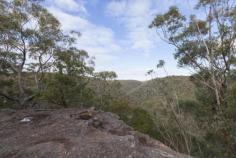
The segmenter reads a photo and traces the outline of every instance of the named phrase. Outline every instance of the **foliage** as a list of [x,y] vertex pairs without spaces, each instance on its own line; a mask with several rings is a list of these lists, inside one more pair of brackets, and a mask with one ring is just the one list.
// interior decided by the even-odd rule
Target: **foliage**
[[123,101],[117,101],[113,103],[109,110],[110,111],[119,115],[122,120],[126,123],[132,127],[136,130],[143,133],[147,134],[155,138],[158,138],[159,134],[157,130],[156,131],[156,126],[153,119],[152,115],[143,109],[141,108],[133,108],[129,106],[129,102],[128,102],[123,99]]
[[[94,106],[100,109],[113,112],[119,115],[121,119],[136,130],[140,131],[160,140],[178,151],[198,157],[235,157],[236,145],[236,107],[236,84],[235,80],[236,52],[235,44],[236,38],[236,5],[229,5],[233,0],[199,0],[196,9],[205,10],[207,16],[200,19],[196,15],[192,15],[188,18],[181,14],[177,7],[171,7],[166,13],[157,15],[150,26],[157,29],[157,33],[163,40],[176,47],[175,57],[181,67],[189,67],[197,72],[190,77],[180,77],[154,78],[157,71],[149,70],[146,75],[151,75],[152,79],[146,82],[130,81],[117,81],[117,74],[112,71],[93,72],[93,62],[86,51],[75,48],[76,40],[80,33],[73,31],[67,35],[62,32],[59,21],[40,4],[40,0],[0,0],[0,107],[8,107],[15,104],[17,108],[25,108],[34,103],[53,103],[65,107],[77,106],[82,107]],[[168,76],[163,60],[159,60],[156,69],[162,68]]]
[[[192,15],[188,18],[181,14],[177,7],[171,7],[168,12],[162,14],[158,14],[150,26],[152,28],[156,28],[159,35],[162,39],[176,47],[175,57],[178,61],[180,66],[186,66],[190,67],[197,72],[200,77],[196,78],[199,80],[212,91],[215,96],[214,98],[216,103],[212,105],[216,112],[220,112],[224,111],[224,104],[228,104],[225,101],[228,83],[227,76],[229,76],[234,68],[236,56],[235,53],[235,17],[235,5],[229,5],[233,2],[231,0],[223,1],[225,0],[205,1],[200,0],[196,8],[200,11],[204,9],[206,13],[206,18],[198,19],[196,15]],[[209,75],[206,81],[205,75]]]
[[82,86],[80,89],[80,86],[76,80],[74,80],[74,78],[64,74],[57,74],[53,75],[50,75],[50,77],[47,77],[46,82],[47,89],[42,93],[42,97],[50,102],[56,104],[64,106],[62,107],[67,107],[72,104],[78,102],[79,98],[79,94],[83,93],[81,92],[83,88]]
[[[232,97],[235,93],[235,81],[231,78],[234,76],[236,56],[236,49],[235,45],[236,37],[235,22],[236,16],[235,11],[235,5],[232,0],[199,0],[195,9],[199,11],[205,10],[206,15],[202,17],[198,17],[197,15],[190,15],[188,18],[181,14],[177,7],[171,7],[166,13],[157,15],[150,26],[150,28],[156,28],[159,37],[176,48],[175,58],[178,60],[179,66],[189,67],[197,73],[191,76],[193,82],[196,86],[196,102],[186,102],[186,101],[176,104],[184,111],[183,116],[188,113],[194,117],[201,132],[201,144],[206,144],[204,151],[202,149],[194,153],[199,157],[235,157],[235,125],[235,121],[233,115],[235,111],[235,99]],[[180,127],[184,130],[188,129],[185,127]],[[178,142],[180,140],[174,140],[174,142]],[[169,96],[166,92],[165,95]]]
[[49,75],[47,79],[46,80],[46,85],[47,89],[43,92],[42,96],[51,102],[67,107],[70,105],[74,105],[74,104],[79,102],[88,91],[86,90],[86,86],[88,82],[86,78],[85,79],[86,75],[90,75],[92,73],[93,69],[92,67],[88,67],[86,64],[86,60],[88,57],[87,52],[78,50],[75,48],[69,48],[68,50],[62,51],[57,51],[55,55],[55,60],[54,64],[56,69],[58,72],[54,75]]
[[[85,78],[91,76],[93,63],[90,59],[86,51],[76,49],[72,46],[76,41],[76,36],[65,35],[61,30],[59,21],[42,6],[40,4],[40,0],[31,1],[25,0],[11,0],[9,1],[1,0],[0,5],[1,9],[0,14],[0,19],[1,23],[0,30],[0,72],[1,76],[0,83],[1,88],[0,92],[0,96],[14,102],[18,105],[18,108],[25,108],[40,95],[49,100],[55,102],[64,106],[68,106],[69,102],[73,102],[74,98],[65,98],[75,93],[83,94],[87,82]],[[73,30],[70,34],[77,35],[81,35]],[[50,73],[55,73],[55,75],[50,75],[45,79],[46,74]]]
[[121,90],[121,86],[119,81],[116,80],[117,76],[117,75],[115,72],[111,71],[104,71],[100,72],[94,73],[94,77],[91,80],[90,85],[93,90],[94,90],[96,97],[97,102],[96,106],[97,106],[105,110],[110,107],[113,101],[121,99],[121,98],[123,95]]
[[0,31],[0,56],[1,74],[10,76],[15,78],[13,84],[18,87],[13,94],[6,89],[0,92],[1,96],[3,96],[8,99],[14,101],[22,107],[24,107],[27,102],[33,99],[36,95],[29,87],[23,74],[26,71],[33,72],[37,75],[44,72],[47,68],[49,63],[49,59],[53,52],[53,50],[57,45],[58,40],[61,38],[62,34],[60,30],[60,25],[56,18],[53,17],[47,10],[43,8],[39,5],[39,1],[29,1],[23,0],[21,1],[17,0],[7,1],[1,0],[0,3],[1,8],[0,17],[1,24]]
[[[182,100],[195,100],[195,96],[194,92],[196,87],[195,86],[190,80],[189,77],[185,76],[170,76],[162,78],[157,78],[147,81],[143,82],[140,84],[134,84],[134,86],[129,88],[130,89],[123,88],[121,88],[126,90],[122,93],[127,94],[132,102],[136,105],[144,108],[149,111],[154,111],[158,110],[161,105],[161,103],[163,100],[163,95],[161,89],[159,88],[163,82],[167,82],[166,87],[167,93],[173,93],[173,89],[176,89],[177,96]],[[124,87],[128,86],[125,84],[123,84]],[[130,81],[128,85],[131,85]],[[120,82],[124,82],[126,81],[122,81]]]

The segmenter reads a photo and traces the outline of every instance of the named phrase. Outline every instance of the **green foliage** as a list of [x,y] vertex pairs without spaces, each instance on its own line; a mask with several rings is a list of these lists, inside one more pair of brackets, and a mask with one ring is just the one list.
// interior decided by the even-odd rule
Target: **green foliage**
[[164,25],[169,28],[167,30],[172,33],[176,33],[179,28],[183,26],[182,20],[183,22],[185,19],[186,18],[182,15],[180,13],[178,8],[174,6],[173,6],[171,7],[170,7],[168,12],[162,15],[157,15],[150,26],[149,26],[150,28],[155,27],[160,27]]
[[[76,36],[66,35],[61,30],[59,21],[40,4],[40,0],[31,1],[25,0],[0,0],[0,20],[1,24],[0,29],[0,74],[5,77],[0,77],[0,96],[17,103],[19,108],[25,108],[40,95],[49,100],[67,107],[70,102],[74,102],[74,98],[64,98],[76,93],[83,94],[87,82],[85,77],[91,76],[93,69],[93,62],[89,57],[86,51],[77,49],[71,46],[76,42]],[[57,75],[45,79],[46,74],[53,72]],[[80,34],[72,30],[71,34],[80,36]]]
[[63,105],[64,107],[68,107],[68,106],[74,99],[74,94],[77,94],[76,91],[78,89],[76,85],[77,83],[73,79],[66,75],[62,74],[54,74],[56,75],[51,75],[51,76],[46,83],[47,87],[48,87],[46,91],[43,93],[43,97],[51,102],[59,105]]
[[86,75],[91,75],[93,71],[93,68],[88,66],[87,66],[86,62],[89,57],[87,52],[83,50],[79,50],[73,47],[69,47],[71,48],[64,50],[64,49],[56,51],[54,55],[55,61],[54,63],[57,69],[60,74],[66,74],[75,76],[80,77],[82,77]]
[[47,89],[44,90],[41,94],[39,98],[39,100],[45,101],[51,103],[58,105],[60,105],[63,107],[85,107],[94,106],[95,104],[95,99],[94,101],[95,96],[94,91],[87,86],[88,79],[86,78],[82,78],[78,79],[77,77],[64,74],[57,73],[55,74],[50,74],[45,78],[45,82]]
[[[211,49],[214,59],[211,59],[226,65],[226,69],[229,69],[229,65],[233,64],[230,60],[222,58],[230,55],[234,53],[230,48],[230,44],[232,41],[231,36],[235,30],[234,25],[236,24],[232,20],[236,18],[229,12],[235,12],[234,6],[229,6],[225,2],[220,0],[221,1],[214,1],[202,2],[200,1],[197,8],[202,7],[208,11],[211,6],[211,10],[208,15],[210,17],[203,20],[197,19],[196,15],[191,15],[187,21],[187,18],[182,15],[177,7],[170,7],[167,13],[162,14],[158,14],[149,27],[154,28],[161,31],[159,35],[163,34],[163,39],[167,41],[171,44],[175,46],[177,51],[174,58],[178,59],[180,65],[193,67],[195,69],[207,69],[208,65],[203,62],[210,62],[207,56],[207,49]],[[218,42],[219,37],[221,39],[222,45],[218,46]],[[224,12],[219,12],[218,9],[221,9],[224,8]],[[205,44],[202,40],[206,41],[208,48],[206,48]],[[210,33],[213,29],[214,26],[214,33]],[[219,57],[223,55],[223,57]]]
[[94,77],[99,79],[107,81],[105,80],[113,80],[117,78],[117,74],[115,72],[111,71],[103,71],[101,72],[96,73],[95,72]]
[[[178,103],[179,106],[184,113],[183,115],[189,114],[193,116],[199,127],[201,133],[201,137],[195,137],[197,141],[192,143],[194,147],[198,141],[203,150],[195,151],[194,155],[201,157],[235,157],[235,118],[235,79],[233,79],[235,68],[235,31],[236,33],[235,24],[235,5],[233,0],[223,1],[225,0],[199,0],[196,9],[199,11],[205,10],[206,17],[199,17],[196,15],[190,15],[188,19],[180,13],[177,7],[170,7],[166,13],[157,15],[150,26],[152,28],[156,28],[157,33],[162,39],[176,48],[175,58],[177,59],[180,66],[189,67],[197,73],[191,77],[195,87],[196,101],[192,102],[186,101],[187,100]],[[175,145],[182,140],[173,140]],[[188,129],[186,127],[182,127],[184,131]],[[166,127],[171,131],[176,130]],[[172,103],[169,98],[167,102]],[[164,95],[169,95],[165,91]]]
[[141,108],[131,108],[125,100],[123,99],[124,100],[114,102],[110,108],[109,107],[109,111],[118,114],[123,121],[132,127],[136,130],[143,133],[147,134],[155,138],[158,138],[159,134],[157,130],[156,131],[156,126],[154,122],[153,117],[146,111]]
[[232,120],[236,120],[236,96],[235,98],[236,94],[236,77],[234,72],[230,77],[230,79],[229,79],[231,84],[229,88],[228,86],[229,91],[228,89],[227,98],[227,103],[228,103],[226,111],[227,117],[231,119]]
[[[116,73],[107,71],[93,73],[93,62],[89,57],[87,52],[73,47],[76,40],[75,36],[65,35],[61,30],[59,21],[44,8],[40,5],[39,0],[0,0],[0,108],[18,104],[21,109],[33,101],[37,103],[46,102],[52,103],[66,107],[76,106],[83,107],[94,106],[98,108],[118,114],[121,119],[136,130],[158,139],[175,149],[199,157],[235,157],[236,145],[236,98],[235,65],[236,61],[235,52],[235,28],[236,15],[235,6],[231,7],[222,0],[200,0],[196,8],[210,10],[206,19],[197,19],[196,15],[191,15],[188,19],[182,15],[177,7],[171,7],[166,13],[157,15],[150,27],[163,32],[163,39],[177,48],[175,56],[180,66],[187,66],[196,70],[196,74],[192,76],[191,82],[188,77],[173,77],[159,78],[144,82],[132,81],[124,81],[118,82]],[[165,62],[161,59],[156,67],[164,68]],[[81,36],[78,32],[72,31],[73,35]],[[156,71],[150,70],[148,74],[153,75]],[[35,27],[30,27],[34,21]]]
[[[196,86],[190,81],[189,77],[181,76],[170,76],[168,77],[162,78],[158,78],[140,83],[136,84],[135,83],[133,88],[121,88],[126,90],[122,93],[124,93],[128,95],[132,102],[136,105],[144,108],[147,110],[152,112],[160,108],[164,98],[163,97],[163,93],[160,87],[164,87],[167,94],[173,94],[173,89],[175,89],[178,97],[181,100],[195,100],[195,94],[194,94]],[[123,86],[127,86],[129,85],[123,84]],[[163,84],[164,81],[166,84],[165,86]],[[128,84],[131,85],[131,83]],[[123,82],[125,81],[120,81]],[[147,106],[150,105],[152,106]]]
[[179,103],[179,107],[182,111],[186,113],[190,113],[192,115],[196,117],[200,117],[204,115],[206,111],[205,111],[203,106],[196,101],[190,100],[180,100]]
[[[74,105],[79,103],[84,96],[88,95],[89,97],[89,92],[86,86],[88,82],[88,78],[86,78],[86,75],[88,75],[92,73],[93,69],[92,67],[88,67],[86,64],[86,58],[88,58],[88,54],[84,51],[80,51],[75,48],[70,48],[69,50],[61,51],[56,52],[55,57],[55,65],[58,71],[57,73],[53,75],[49,75],[49,76],[46,81],[46,86],[47,88],[43,93],[44,98],[56,104],[63,105],[64,107],[68,107],[70,105]],[[83,104],[82,102],[79,104]]]
[[91,89],[93,89],[95,93],[96,97],[96,101],[95,105],[102,109],[106,110],[115,100],[119,100],[120,98],[124,96],[124,94],[122,94],[120,82],[116,80],[117,76],[115,72],[111,71],[104,71],[100,72],[94,73],[94,77],[91,79],[89,84],[90,84]]
[[236,153],[234,152],[236,148],[235,143],[236,139],[235,130],[236,132],[235,115],[235,99],[231,96],[235,96],[235,85],[230,83],[230,91],[227,92],[228,104],[224,113],[220,114],[216,114],[212,108],[212,103],[214,100],[214,96],[210,90],[208,93],[206,88],[202,88],[200,84],[196,90],[197,97],[197,101],[192,102],[188,101],[181,101],[180,106],[181,110],[192,115],[196,121],[201,132],[201,137],[196,137],[196,139],[193,146],[200,145],[199,150],[195,150],[192,154],[202,158],[209,157],[234,157]]
[[[175,58],[177,59],[180,66],[190,67],[195,70],[201,83],[213,92],[214,98],[216,102],[211,103],[215,112],[219,113],[225,110],[224,108],[226,97],[228,83],[227,78],[235,68],[235,45],[234,47],[235,39],[235,14],[231,14],[235,12],[235,5],[229,5],[233,0],[225,1],[222,0],[212,1],[203,0],[205,1],[199,1],[196,8],[198,11],[205,10],[206,16],[207,17],[199,19],[196,15],[190,15],[188,19],[180,13],[177,7],[170,7],[166,13],[162,14],[158,14],[151,24],[151,28],[156,28],[158,34],[162,39],[176,48]],[[204,78],[207,74],[209,79]]]
[[119,80],[120,84],[121,84],[121,88],[122,92],[128,92],[140,86],[141,84],[142,86],[142,82],[141,81],[131,80]]
[[[37,94],[34,90],[32,91],[31,87],[27,83],[27,78],[24,74],[26,71],[37,74],[42,73],[48,68],[48,56],[54,55],[52,50],[56,47],[58,42],[62,37],[63,35],[60,29],[60,24],[55,17],[51,14],[39,4],[39,1],[13,0],[8,1],[2,0],[0,2],[1,9],[0,14],[1,27],[0,28],[0,66],[1,74],[5,75],[5,77],[13,78],[14,84],[18,88],[14,89],[15,93],[11,93],[11,87],[7,88],[0,92],[1,96],[3,96],[9,100],[13,101],[21,107],[26,107],[27,102],[31,101]],[[37,82],[38,85],[41,82]]]
[[163,60],[159,60],[159,61],[156,67],[159,68],[163,67],[165,65],[165,61]]

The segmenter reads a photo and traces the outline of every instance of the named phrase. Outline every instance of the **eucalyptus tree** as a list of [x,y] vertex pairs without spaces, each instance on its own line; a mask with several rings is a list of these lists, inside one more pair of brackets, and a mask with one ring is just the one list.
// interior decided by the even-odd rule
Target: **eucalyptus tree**
[[38,3],[41,1],[21,0],[10,0],[12,1],[1,0],[0,3],[1,8],[0,15],[0,19],[1,23],[0,32],[1,39],[0,40],[0,52],[1,70],[4,74],[8,74],[14,80],[17,87],[13,92],[12,89],[5,88],[1,88],[0,94],[5,97],[16,102],[21,106],[24,106],[27,102],[35,97],[36,93],[32,93],[29,85],[27,85],[27,81],[25,72],[28,71],[34,73],[38,88],[40,83],[41,79],[38,75],[46,70],[47,68],[53,53],[53,49],[56,47],[56,43],[60,40],[62,34],[60,30],[60,24],[56,18],[54,17],[45,9]]
[[218,112],[222,112],[227,105],[226,96],[228,85],[228,79],[232,71],[235,67],[236,61],[236,7],[234,0],[199,0],[196,7],[199,13],[204,13],[206,14],[200,17],[196,15],[192,15],[188,18],[180,13],[179,9],[176,6],[170,7],[166,13],[157,15],[151,24],[149,28],[155,28],[159,37],[176,48],[175,58],[178,60],[180,66],[186,66],[191,68],[197,72],[196,78],[207,88],[214,94],[215,102],[217,102],[211,106]]
[[[27,106],[28,103],[37,96],[41,95],[41,93],[45,93],[48,87],[46,83],[46,76],[57,73],[70,76],[71,77],[77,77],[76,82],[81,83],[81,78],[92,72],[92,67],[86,65],[88,62],[88,56],[87,52],[78,49],[74,47],[77,37],[64,34],[60,27],[61,26],[59,21],[41,5],[41,0],[0,0],[0,59],[0,73],[1,77],[0,90],[0,96],[10,100],[16,102],[21,108]],[[73,35],[80,35],[78,32],[72,31]]]
[[[235,157],[236,153],[235,152],[236,147],[235,144],[236,137],[235,132],[235,114],[236,108],[232,96],[235,97],[235,91],[232,95],[231,90],[235,84],[235,79],[232,79],[234,75],[236,63],[236,0],[199,0],[195,8],[200,15],[191,15],[188,17],[182,14],[176,6],[170,7],[166,13],[157,15],[151,24],[149,28],[155,28],[157,33],[160,38],[169,44],[174,46],[176,50],[174,55],[180,66],[187,67],[195,71],[193,78],[197,88],[196,95],[198,99],[196,103],[189,104],[198,112],[195,119],[196,119],[203,134],[204,141],[199,139],[203,146],[204,151],[196,156],[203,154],[203,157]],[[188,0],[186,0],[186,5],[188,5]]]
[[[79,104],[81,107],[83,103],[82,101],[84,95],[88,95],[88,91],[87,87],[86,87],[93,72],[93,65],[87,61],[90,59],[87,52],[83,50],[79,50],[74,47],[68,47],[70,48],[56,50],[54,54],[54,60],[53,69],[54,73],[46,78],[46,84],[47,88],[44,92],[43,96],[50,102],[67,107],[73,104]],[[92,99],[91,97],[86,99]]]

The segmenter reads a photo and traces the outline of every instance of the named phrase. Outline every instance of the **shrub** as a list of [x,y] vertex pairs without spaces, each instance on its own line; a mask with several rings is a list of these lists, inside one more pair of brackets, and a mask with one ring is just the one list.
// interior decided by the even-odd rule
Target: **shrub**
[[157,138],[159,137],[159,134],[156,128],[153,118],[148,112],[141,108],[133,108],[129,106],[127,102],[123,101],[124,102],[117,102],[110,107],[109,111],[110,111],[119,115],[121,119],[122,120],[126,123],[132,127],[136,130],[143,133],[147,134],[152,137]]

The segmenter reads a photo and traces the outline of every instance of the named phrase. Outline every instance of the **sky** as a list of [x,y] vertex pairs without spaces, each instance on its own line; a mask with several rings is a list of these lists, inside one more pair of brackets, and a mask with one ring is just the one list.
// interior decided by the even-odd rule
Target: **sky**
[[[175,48],[162,41],[157,35],[155,29],[149,29],[148,26],[154,18],[156,14],[164,13],[170,6],[177,5],[180,9],[180,11],[187,15],[193,12],[191,8],[195,0],[189,0],[191,2],[187,4],[187,0],[45,0],[44,5],[54,16],[58,18],[61,23],[62,28],[64,32],[68,32],[72,30],[79,31],[82,35],[78,39],[76,47],[87,51],[91,57],[95,57],[95,71],[115,71],[117,74],[119,79],[147,80],[151,78],[145,75],[148,70],[155,68],[159,60],[165,60],[166,64],[165,68],[168,72],[168,75],[189,75],[190,71],[187,69],[179,68],[174,57]],[[162,77],[166,75],[165,71],[158,70],[157,76]]]

